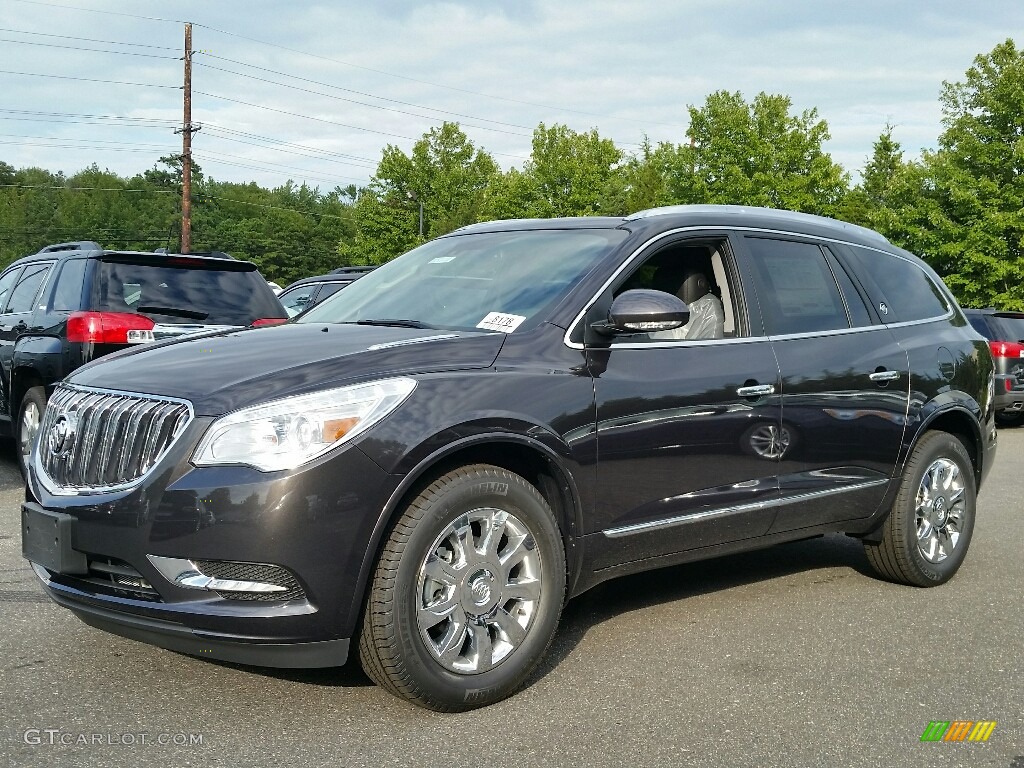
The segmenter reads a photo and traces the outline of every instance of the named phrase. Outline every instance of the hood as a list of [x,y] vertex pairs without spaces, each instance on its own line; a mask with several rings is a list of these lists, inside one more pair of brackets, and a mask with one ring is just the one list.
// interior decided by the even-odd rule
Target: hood
[[233,331],[141,346],[98,360],[73,372],[65,381],[78,385],[181,398],[191,401],[196,415],[215,416],[253,404],[357,380],[406,374],[491,367],[505,339],[504,333],[432,330],[338,324],[307,324],[303,323]]

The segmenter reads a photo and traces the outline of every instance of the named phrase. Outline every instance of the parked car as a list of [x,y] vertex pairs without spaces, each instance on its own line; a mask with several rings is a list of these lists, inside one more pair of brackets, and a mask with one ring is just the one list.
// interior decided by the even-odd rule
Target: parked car
[[136,344],[197,333],[275,321],[288,317],[252,263],[234,260],[225,254],[188,256],[104,250],[94,241],[55,244],[16,261],[0,273],[0,428],[15,436],[23,469],[43,411],[56,383],[81,365],[106,354]]
[[1019,312],[999,311],[992,309],[965,309],[965,314],[973,326],[988,340],[996,367],[995,394],[996,421],[999,425],[1009,426],[1019,424],[1024,418],[1024,313]]
[[367,267],[345,267],[334,270],[328,274],[305,278],[295,281],[279,293],[279,298],[291,318],[334,294],[376,268],[368,265]]
[[565,601],[614,576],[836,532],[862,539],[870,564],[883,579],[921,587],[941,585],[956,573],[968,551],[976,516],[976,496],[995,458],[991,352],[932,269],[875,232],[820,217],[751,208],[682,205],[613,218],[500,221],[470,226],[426,243],[358,280],[341,299],[321,303],[285,325],[140,348],[78,369],[58,387],[46,411],[23,505],[23,551],[51,597],[94,627],[201,657],[265,666],[341,666],[355,648],[368,675],[387,690],[431,709],[454,712],[497,702],[525,684],[552,640]]

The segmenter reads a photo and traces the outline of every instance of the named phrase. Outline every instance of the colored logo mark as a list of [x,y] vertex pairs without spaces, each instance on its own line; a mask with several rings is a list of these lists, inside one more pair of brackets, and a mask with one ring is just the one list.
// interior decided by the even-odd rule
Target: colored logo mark
[[983,742],[988,740],[997,724],[997,721],[930,721],[920,738],[921,742],[956,741]]

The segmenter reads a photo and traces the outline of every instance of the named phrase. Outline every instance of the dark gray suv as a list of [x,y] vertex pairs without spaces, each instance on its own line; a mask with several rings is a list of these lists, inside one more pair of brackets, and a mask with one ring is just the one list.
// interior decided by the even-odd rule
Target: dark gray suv
[[619,575],[836,532],[862,539],[871,565],[885,580],[931,588],[953,577],[967,554],[975,523],[976,498],[995,457],[992,354],[933,270],[872,231],[817,217],[744,207],[673,207],[617,218],[499,221],[467,227],[423,245],[374,271],[286,324],[140,347],[80,368],[57,388],[46,410],[22,508],[23,551],[52,599],[95,627],[207,659],[286,667],[341,666],[354,650],[370,676],[389,691],[437,711],[463,710],[499,701],[526,683],[555,634],[564,601]]

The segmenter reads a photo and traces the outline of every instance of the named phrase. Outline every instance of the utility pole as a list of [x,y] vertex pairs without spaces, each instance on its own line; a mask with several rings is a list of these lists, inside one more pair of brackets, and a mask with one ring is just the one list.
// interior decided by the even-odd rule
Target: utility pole
[[191,145],[191,135],[199,129],[193,126],[191,120],[191,87],[192,65],[192,23],[185,23],[184,76],[184,102],[183,121],[181,129],[174,132],[182,134],[183,147],[182,152],[182,205],[181,244],[180,249],[181,253],[189,253],[191,249],[191,172],[192,168]]

